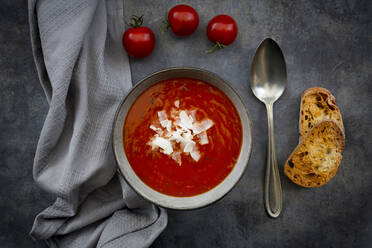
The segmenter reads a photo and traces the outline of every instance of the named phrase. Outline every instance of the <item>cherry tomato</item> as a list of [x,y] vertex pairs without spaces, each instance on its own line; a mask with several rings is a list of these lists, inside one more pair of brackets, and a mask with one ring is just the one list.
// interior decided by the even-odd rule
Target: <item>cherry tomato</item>
[[195,31],[198,26],[199,22],[199,17],[195,9],[190,6],[182,4],[174,6],[169,12],[168,15],[168,21],[171,28],[174,34],[178,36],[186,36],[190,35]]
[[142,58],[148,56],[153,51],[155,44],[155,36],[151,29],[145,26],[141,26],[143,22],[143,17],[132,16],[131,20],[135,23],[130,23],[131,28],[128,28],[124,33],[122,39],[123,46],[129,55],[135,58]]
[[209,23],[207,27],[207,36],[210,41],[216,44],[215,45],[212,49],[211,49],[206,52],[212,52],[216,50],[218,48],[223,48],[228,45],[235,41],[236,38],[238,33],[238,28],[236,23],[234,19],[231,17],[227,15],[218,15],[213,18]]

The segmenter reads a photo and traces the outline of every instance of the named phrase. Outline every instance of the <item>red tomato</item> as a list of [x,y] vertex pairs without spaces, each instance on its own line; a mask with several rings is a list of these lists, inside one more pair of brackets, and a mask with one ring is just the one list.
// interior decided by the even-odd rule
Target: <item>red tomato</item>
[[238,28],[236,23],[234,19],[227,15],[218,15],[213,18],[209,23],[207,27],[207,34],[208,38],[211,42],[215,43],[215,48],[206,52],[212,52],[217,48],[223,48],[223,47],[228,45],[235,41],[236,38],[238,33]]
[[154,48],[155,44],[155,38],[154,34],[151,29],[147,27],[141,26],[143,22],[142,16],[140,17],[135,16],[130,19],[135,22],[130,24],[131,28],[127,29],[123,35],[122,40],[123,45],[127,53],[131,56],[135,58],[142,58],[147,56],[151,53]]
[[174,34],[178,36],[187,36],[191,34],[195,31],[198,26],[199,22],[199,17],[195,9],[190,6],[182,4],[174,6],[169,12],[168,15],[168,21],[171,28]]

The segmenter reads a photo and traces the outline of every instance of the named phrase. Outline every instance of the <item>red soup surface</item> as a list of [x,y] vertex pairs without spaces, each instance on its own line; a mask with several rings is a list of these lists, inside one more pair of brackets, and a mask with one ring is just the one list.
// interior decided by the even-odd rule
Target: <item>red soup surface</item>
[[130,165],[139,178],[147,185],[157,191],[167,195],[182,197],[187,197],[197,195],[209,191],[223,181],[232,170],[239,156],[242,142],[242,127],[239,115],[232,102],[221,90],[210,84],[199,80],[188,78],[176,78],[162,81],[150,87],[139,96],[131,107],[127,115],[124,126],[124,149]]

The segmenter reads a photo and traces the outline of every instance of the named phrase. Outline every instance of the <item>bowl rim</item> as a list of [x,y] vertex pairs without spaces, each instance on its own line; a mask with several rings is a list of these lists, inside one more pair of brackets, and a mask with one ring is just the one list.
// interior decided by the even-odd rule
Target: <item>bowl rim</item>
[[[181,66],[177,67],[171,67],[151,73],[140,80],[131,88],[119,105],[115,113],[112,131],[112,146],[117,167],[117,171],[119,174],[125,181],[129,187],[146,200],[157,205],[167,209],[178,210],[193,210],[203,208],[212,204],[220,200],[228,194],[241,180],[247,168],[251,158],[253,149],[253,124],[248,110],[241,97],[231,84],[215,73],[204,69],[186,66]],[[119,114],[127,100],[138,87],[151,78],[163,73],[167,73],[170,71],[178,71],[176,70],[185,71],[193,71],[208,75],[219,80],[225,86],[230,89],[237,98],[237,99],[243,107],[243,111],[246,115],[248,123],[248,130],[245,130],[242,124],[243,132],[244,137],[244,132],[248,132],[249,140],[248,147],[248,151],[243,151],[248,154],[245,160],[244,166],[240,173],[232,185],[216,198],[212,199],[201,204],[195,204],[195,206],[189,207],[172,206],[172,204],[165,204],[149,197],[134,186],[131,183],[126,174],[122,171],[119,159],[119,152],[124,153],[125,159],[126,157],[125,151],[119,151],[118,145],[116,142],[115,135],[120,127],[122,130],[124,123],[120,124],[118,120]],[[209,191],[196,195],[188,197],[180,197],[163,194],[153,189],[146,184],[136,175],[128,161],[128,166],[133,173],[138,177],[139,181],[149,189],[169,199],[181,199],[201,197],[205,194],[215,189],[229,177],[234,169],[227,175],[225,179]],[[243,149],[242,146],[238,158],[240,159]],[[151,84],[150,86],[162,81],[161,79],[159,81]],[[123,142],[121,142],[120,147],[123,150]],[[230,97],[226,95],[231,101],[233,101]],[[239,115],[242,122],[242,118],[239,113]],[[214,85],[208,81],[207,83]],[[126,116],[125,115],[124,121],[125,123]],[[189,78],[196,78],[191,76]],[[219,88],[222,92],[224,91]],[[236,108],[235,104],[233,103]]]

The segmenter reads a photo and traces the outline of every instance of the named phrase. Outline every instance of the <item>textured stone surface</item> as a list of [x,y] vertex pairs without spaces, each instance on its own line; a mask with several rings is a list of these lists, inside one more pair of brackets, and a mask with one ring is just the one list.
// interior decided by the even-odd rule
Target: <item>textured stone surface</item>
[[[131,60],[133,80],[136,82],[151,72],[174,66],[193,66],[207,69],[215,72],[227,80],[239,91],[252,117],[254,126],[254,146],[252,158],[246,173],[235,189],[219,202],[206,208],[187,212],[169,211],[169,223],[167,228],[155,242],[153,247],[290,247],[299,246],[305,247],[370,247],[372,240],[372,152],[372,135],[371,131],[372,113],[372,2],[368,0],[356,1],[283,1],[184,1],[194,7],[200,15],[200,24],[195,34],[186,38],[177,38],[169,32],[163,34],[160,29],[166,10],[179,1],[144,1],[126,0],[126,16],[133,14],[144,14],[146,24],[154,30],[157,40],[156,48],[150,57],[140,60]],[[53,198],[36,187],[32,178],[32,161],[37,141],[48,107],[36,74],[31,53],[27,20],[27,4],[21,0],[13,1],[7,0],[0,3],[0,167],[0,247],[46,247],[41,243],[32,241],[28,235],[34,216],[52,202]],[[343,160],[337,175],[329,184],[317,189],[306,189],[296,186],[282,175],[283,163],[298,142],[297,125],[300,95],[306,88],[317,85],[329,88],[334,95],[343,115],[346,132],[346,147]],[[248,82],[250,64],[257,46],[265,37],[272,37],[280,44],[286,57],[288,72],[288,87],[283,95],[274,106],[275,130],[278,158],[284,194],[284,209],[279,219],[274,220],[267,217],[263,203],[263,181],[266,162],[266,148],[267,136],[265,107],[251,93]],[[235,43],[224,50],[208,55],[203,53],[210,45],[205,35],[206,24],[215,14],[229,14],[235,18],[239,27],[239,35]]]

